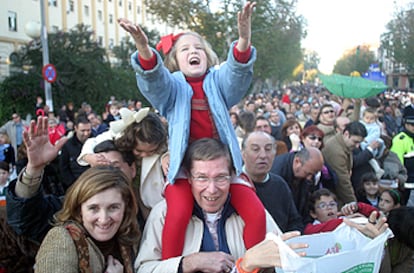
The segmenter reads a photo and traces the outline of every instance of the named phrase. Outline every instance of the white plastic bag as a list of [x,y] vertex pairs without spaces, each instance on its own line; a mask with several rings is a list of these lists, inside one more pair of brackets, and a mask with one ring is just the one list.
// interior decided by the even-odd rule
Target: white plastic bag
[[[278,244],[281,255],[282,269],[276,267],[276,272],[281,273],[364,273],[379,273],[380,265],[383,256],[384,246],[387,239],[393,236],[392,232],[389,228],[385,232],[373,239],[368,238],[354,228],[343,223],[331,232],[322,233],[311,235],[307,235],[296,237],[285,242],[280,239],[276,234],[268,233],[267,238],[273,240]],[[303,249],[307,255],[306,257],[301,257],[286,244],[292,242],[299,242],[309,244],[309,248]]]

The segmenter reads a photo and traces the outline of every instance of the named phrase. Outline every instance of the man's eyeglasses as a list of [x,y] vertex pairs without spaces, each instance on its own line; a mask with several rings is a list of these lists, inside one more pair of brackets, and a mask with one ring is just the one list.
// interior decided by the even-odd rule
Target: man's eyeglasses
[[221,175],[214,177],[211,178],[206,176],[200,176],[194,177],[196,176],[191,175],[193,181],[201,185],[206,185],[211,181],[215,183],[216,185],[221,186],[225,185],[226,184],[230,181],[231,177],[232,176],[222,175]]
[[18,116],[12,116],[12,119],[16,119],[20,117]]
[[328,111],[324,111],[321,113],[326,114],[330,114],[336,112],[333,110],[326,110]]
[[319,203],[316,207],[317,208],[322,209],[324,210],[329,208],[333,208],[337,207],[338,203],[334,201],[332,201],[328,203],[324,202]]
[[320,137],[313,135],[308,135],[307,138],[309,138],[311,140],[317,140],[321,142],[322,142],[323,139]]

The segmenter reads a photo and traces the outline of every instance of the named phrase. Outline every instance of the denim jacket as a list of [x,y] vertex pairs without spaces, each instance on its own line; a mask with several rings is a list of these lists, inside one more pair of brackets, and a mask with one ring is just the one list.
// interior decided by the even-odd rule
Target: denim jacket
[[[172,73],[164,66],[160,55],[154,49],[157,59],[157,64],[152,70],[143,70],[139,63],[137,51],[131,57],[131,62],[136,74],[138,88],[145,97],[168,121],[170,159],[169,172],[167,177],[169,182],[173,183],[179,171],[186,150],[188,146],[191,114],[191,99],[193,95],[193,90],[185,78],[183,73],[179,71]],[[228,111],[233,105],[238,104],[248,90],[252,80],[253,72],[253,64],[256,59],[256,50],[252,47],[251,55],[248,63],[240,63],[236,61],[233,54],[233,50],[235,43],[233,42],[230,48],[226,62],[216,67],[211,67],[208,71],[203,83],[203,87],[220,138],[229,148],[237,176],[242,172],[242,159],[238,141],[231,122]]]

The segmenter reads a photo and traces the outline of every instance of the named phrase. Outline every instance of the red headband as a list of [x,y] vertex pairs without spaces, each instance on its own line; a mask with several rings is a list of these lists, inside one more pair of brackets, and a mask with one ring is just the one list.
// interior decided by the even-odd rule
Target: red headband
[[174,44],[183,33],[180,33],[176,35],[170,34],[163,36],[162,36],[160,41],[156,46],[156,50],[159,51],[162,49],[164,55],[167,55],[170,51]]

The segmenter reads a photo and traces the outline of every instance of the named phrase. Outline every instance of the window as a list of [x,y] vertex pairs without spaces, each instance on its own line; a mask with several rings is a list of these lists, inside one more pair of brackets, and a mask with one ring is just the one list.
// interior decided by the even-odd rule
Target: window
[[102,11],[100,10],[98,10],[98,20],[101,21],[102,21]]
[[17,32],[17,13],[12,11],[8,11],[8,17],[9,31],[12,31]]
[[85,5],[84,6],[84,12],[85,16],[89,16],[89,6]]
[[103,37],[101,36],[98,37],[98,42],[99,46],[102,46],[103,44]]
[[119,6],[122,7],[122,0],[119,0]]
[[111,13],[109,16],[109,23],[112,24],[113,22],[113,16]]
[[108,48],[112,50],[114,46],[114,39],[110,38],[109,41]]
[[128,3],[128,10],[132,11],[131,10],[132,8],[132,4],[130,0]]
[[55,25],[54,24],[51,28],[51,32],[54,33],[58,33],[59,29],[59,27]]
[[141,14],[141,7],[139,6],[137,6],[137,14]]
[[69,2],[69,10],[70,12],[74,12],[74,2],[75,1],[71,0]]
[[52,6],[57,7],[57,0],[48,0],[48,4],[49,6],[54,5]]

